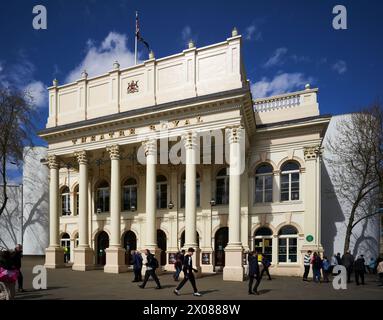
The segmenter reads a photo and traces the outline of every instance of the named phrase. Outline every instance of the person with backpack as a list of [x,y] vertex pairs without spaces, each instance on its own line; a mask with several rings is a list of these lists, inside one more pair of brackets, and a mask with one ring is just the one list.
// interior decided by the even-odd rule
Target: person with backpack
[[269,259],[267,258],[265,254],[262,254],[262,261],[263,269],[261,273],[260,278],[262,278],[264,273],[268,276],[268,280],[272,280],[272,279],[269,272],[269,268],[271,264]]
[[329,281],[329,275],[332,271],[331,265],[326,256],[324,256],[323,259],[322,263],[323,281],[328,283]]
[[195,251],[193,247],[189,248],[187,253],[184,258],[183,266],[184,278],[174,291],[175,295],[180,295],[180,292],[179,292],[186,282],[189,280],[192,286],[194,291],[193,296],[201,296],[202,294],[198,292],[196,285],[195,278],[193,272],[198,272],[198,270],[194,268],[193,269],[192,256]]
[[143,289],[144,289],[147,282],[150,276],[153,278],[157,285],[156,289],[162,289],[160,282],[157,276],[155,271],[159,266],[158,260],[155,257],[150,251],[149,249],[145,249],[146,261],[147,259],[146,266],[146,270],[144,278],[144,282],[140,285],[138,286]]
[[359,280],[361,280],[361,284],[364,285],[365,283],[364,279],[365,269],[365,260],[363,255],[360,255],[355,261],[354,263],[355,279],[357,285],[360,285]]

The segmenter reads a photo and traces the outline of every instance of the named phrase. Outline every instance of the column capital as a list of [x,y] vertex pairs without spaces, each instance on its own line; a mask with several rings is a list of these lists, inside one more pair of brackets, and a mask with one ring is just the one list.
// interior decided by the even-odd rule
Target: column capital
[[152,155],[156,155],[157,153],[157,140],[155,139],[149,139],[144,141],[143,140],[142,144],[144,148],[145,152],[145,156]]
[[193,131],[191,131],[182,135],[182,138],[184,143],[185,149],[195,149],[197,145],[197,133]]
[[59,165],[58,160],[56,155],[49,155],[48,158],[48,165],[49,169],[58,169],[59,167]]
[[230,144],[233,143],[239,143],[242,138],[243,132],[244,134],[244,129],[242,126],[238,125],[239,126],[235,126],[227,128],[226,129],[226,133],[228,136],[228,140]]
[[116,145],[107,146],[106,149],[109,153],[111,161],[112,160],[119,160],[120,158],[120,154],[119,145],[116,144]]
[[74,153],[75,157],[76,157],[79,164],[87,164],[88,160],[87,158],[87,154],[85,150],[80,150],[82,151],[78,151]]
[[304,156],[305,160],[314,160],[319,157],[321,156],[322,151],[319,145],[314,145],[312,146],[308,146],[304,147]]

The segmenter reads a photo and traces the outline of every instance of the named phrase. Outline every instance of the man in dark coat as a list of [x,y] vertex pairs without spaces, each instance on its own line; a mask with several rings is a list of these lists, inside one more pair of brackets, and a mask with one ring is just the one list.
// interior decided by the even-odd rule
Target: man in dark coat
[[194,268],[193,269],[192,256],[195,251],[193,248],[189,248],[187,253],[184,258],[183,265],[184,278],[174,291],[175,294],[178,295],[180,294],[179,291],[189,279],[194,291],[193,295],[196,296],[201,296],[197,289],[195,279],[193,272],[198,272],[198,270]]
[[147,259],[146,266],[146,270],[144,280],[142,284],[143,285],[139,285],[140,288],[144,289],[147,282],[150,276],[154,279],[157,285],[156,289],[162,289],[158,278],[155,272],[156,268],[158,268],[158,261],[154,256],[148,249],[145,249],[145,254]]
[[354,258],[351,254],[350,251],[347,251],[342,257],[342,265],[346,268],[347,272],[347,282],[350,283],[351,281],[351,274],[353,270]]
[[361,284],[363,285],[365,284],[364,280],[365,268],[365,263],[364,256],[362,255],[360,255],[356,260],[354,264],[355,278],[356,284],[359,285],[359,277],[361,280]]
[[[258,254],[256,251],[252,251],[254,252],[249,253],[248,258],[249,278],[249,282],[248,293],[251,294],[255,294],[259,295],[259,293],[257,290],[261,280],[259,267],[258,260]],[[254,280],[256,278],[256,282],[253,289],[252,287]]]
[[143,260],[141,255],[138,251],[132,250],[133,269],[134,273],[134,280],[131,282],[141,282],[142,280],[142,260]]
[[23,276],[21,270],[21,259],[23,255],[22,254],[22,246],[23,245],[19,244],[15,247],[15,250],[12,256],[13,267],[19,271],[18,280],[18,290],[19,292],[23,292],[25,291],[23,288]]

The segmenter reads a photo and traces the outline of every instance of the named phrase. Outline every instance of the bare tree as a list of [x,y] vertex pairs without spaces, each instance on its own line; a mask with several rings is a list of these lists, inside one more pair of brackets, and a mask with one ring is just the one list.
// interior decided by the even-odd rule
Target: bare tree
[[0,87],[0,180],[0,184],[2,184],[2,196],[0,199],[0,216],[4,211],[8,202],[7,185],[8,180],[7,169],[7,164],[11,163],[19,165],[23,158],[23,146],[32,144],[32,137],[35,131],[34,121],[36,118],[36,113],[34,108],[32,96],[27,92],[12,88]]
[[351,237],[353,228],[360,222],[373,216],[378,213],[379,193],[382,189],[383,173],[383,113],[382,106],[378,103],[375,104],[356,113],[351,114],[351,118],[345,118],[337,124],[337,135],[330,140],[328,144],[328,149],[330,157],[326,157],[333,171],[332,180],[333,185],[336,192],[348,209],[347,217],[348,217],[344,248],[344,254],[349,250]]

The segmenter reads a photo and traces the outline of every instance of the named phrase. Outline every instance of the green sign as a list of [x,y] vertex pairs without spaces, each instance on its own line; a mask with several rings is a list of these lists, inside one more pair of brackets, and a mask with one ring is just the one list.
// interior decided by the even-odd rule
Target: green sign
[[315,238],[311,235],[307,235],[306,239],[308,242],[312,242],[314,239]]

